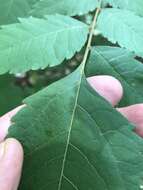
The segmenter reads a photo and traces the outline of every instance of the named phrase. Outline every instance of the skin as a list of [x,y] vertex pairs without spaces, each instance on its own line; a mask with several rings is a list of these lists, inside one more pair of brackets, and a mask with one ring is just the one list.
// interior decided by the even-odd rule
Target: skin
[[[8,129],[11,123],[10,122],[11,118],[24,106],[20,106],[0,118],[0,142],[1,140],[0,147],[0,189],[5,190],[17,190],[21,174],[22,165],[23,161],[23,150],[21,145],[16,139],[8,138],[10,139],[5,139]],[[91,77],[87,79],[90,85],[102,96],[108,101],[110,102],[113,107],[121,100],[123,93],[123,89],[119,81],[114,78],[110,76],[94,76],[96,77]],[[121,108],[116,109],[122,114],[130,121],[136,125],[136,129],[135,132],[139,135],[143,137],[143,104],[135,104],[137,105],[132,105],[127,107]]]

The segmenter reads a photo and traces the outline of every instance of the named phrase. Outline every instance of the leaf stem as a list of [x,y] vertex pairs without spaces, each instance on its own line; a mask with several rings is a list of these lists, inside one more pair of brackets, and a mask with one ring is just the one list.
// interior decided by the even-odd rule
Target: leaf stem
[[87,61],[88,56],[91,49],[91,45],[93,36],[94,34],[94,30],[96,26],[97,22],[97,19],[101,9],[101,2],[100,0],[99,6],[96,10],[93,21],[90,27],[90,32],[88,40],[87,45],[84,56],[82,64],[83,64],[83,68],[84,68]]

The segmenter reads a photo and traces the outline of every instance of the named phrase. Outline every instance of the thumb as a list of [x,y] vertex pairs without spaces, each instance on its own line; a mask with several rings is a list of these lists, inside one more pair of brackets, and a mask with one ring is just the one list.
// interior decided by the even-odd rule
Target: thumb
[[20,144],[17,140],[10,138],[12,139],[8,139],[1,143],[0,144],[0,189],[5,190],[17,190],[20,178],[22,165],[23,159],[23,150]]

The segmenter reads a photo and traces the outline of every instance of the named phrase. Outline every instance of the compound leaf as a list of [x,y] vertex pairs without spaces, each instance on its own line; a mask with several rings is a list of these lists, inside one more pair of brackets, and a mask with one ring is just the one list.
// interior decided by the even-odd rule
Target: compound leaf
[[49,189],[56,190],[85,190],[89,189],[93,190],[97,189],[106,190],[138,190],[142,183],[143,169],[143,143],[142,139],[133,133],[133,126],[94,91],[87,82],[83,73],[82,64],[76,71],[67,77],[55,83],[24,101],[27,106],[16,115],[12,120],[14,124],[10,129],[9,136],[17,138],[23,145],[25,152],[25,161],[22,181],[19,190],[45,190]]
[[31,14],[35,16],[41,16],[49,14],[53,14],[57,13],[67,15],[73,16],[76,15],[82,15],[89,12],[89,11],[93,11],[95,8],[99,6],[99,1],[97,0],[79,0],[77,3],[77,0],[40,0],[42,1],[37,1],[33,7]]
[[109,8],[111,9],[106,9],[102,10],[98,20],[98,29],[100,30],[104,37],[108,38],[111,42],[116,43],[116,42],[122,47],[124,47],[130,50],[130,51],[134,51],[138,56],[142,56],[143,58],[143,45],[142,47],[143,41],[143,18],[136,15],[132,12],[124,10],[117,9],[113,9]]
[[116,8],[127,9],[125,10],[130,10],[142,16],[143,16],[143,1],[141,0],[134,0],[136,1],[130,0],[104,0],[104,1],[109,3],[111,5]]
[[20,23],[8,25],[9,26],[3,26],[0,32],[0,74],[2,74],[9,71],[11,73],[24,72],[30,70],[30,69],[35,70],[40,68],[43,69],[48,66],[54,66],[59,64],[65,59],[69,59],[78,51],[83,47],[86,41],[88,33],[88,27],[83,23],[67,16],[57,15],[53,16],[51,14],[44,19],[40,19],[31,17],[27,19],[20,19]]
[[32,5],[37,1],[35,0],[0,0],[0,24],[7,24],[11,23],[16,22],[18,21],[18,17],[22,17],[27,16],[32,7]]
[[58,13],[60,14],[72,16],[77,15],[82,15],[94,10],[95,8],[99,6],[99,1],[97,0],[81,0],[77,2],[76,0],[4,0],[6,1],[0,0],[0,25],[3,25],[11,23],[19,22],[18,18],[21,17],[25,17],[33,15],[38,17],[42,17],[45,15],[53,14]]

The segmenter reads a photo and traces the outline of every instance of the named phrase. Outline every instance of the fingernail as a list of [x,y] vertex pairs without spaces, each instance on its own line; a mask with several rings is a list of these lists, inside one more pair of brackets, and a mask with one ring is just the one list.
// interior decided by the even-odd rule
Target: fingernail
[[2,142],[1,144],[0,142],[0,159],[4,156],[6,148],[6,142]]

